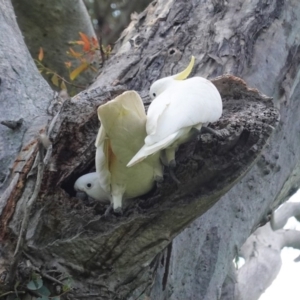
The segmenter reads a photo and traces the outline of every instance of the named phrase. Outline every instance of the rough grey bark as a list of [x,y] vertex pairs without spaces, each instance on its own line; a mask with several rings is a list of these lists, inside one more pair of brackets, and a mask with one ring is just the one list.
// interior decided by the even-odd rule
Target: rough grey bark
[[[12,7],[8,1],[1,1],[0,18],[0,76],[1,80],[0,91],[1,117],[0,134],[0,182],[2,190],[10,183],[12,166],[15,168],[15,176],[22,177],[24,172],[31,167],[22,161],[24,157],[32,160],[31,156],[34,151],[34,145],[36,142],[38,133],[47,124],[49,116],[47,114],[46,110],[53,96],[53,92],[45,81],[39,74],[23,41],[23,39],[16,22]],[[1,202],[1,212],[6,203]],[[4,124],[12,124],[11,128],[1,124]],[[15,160],[19,152],[20,153],[17,162]],[[2,201],[6,197],[2,194]]]
[[[33,58],[37,59],[40,47],[44,48],[44,55],[43,64],[70,82],[69,71],[65,66],[65,62],[72,61],[72,69],[79,65],[78,60],[66,54],[69,48],[74,46],[69,45],[70,41],[80,40],[79,31],[90,37],[95,37],[95,33],[85,6],[82,0],[58,0],[52,1],[30,0],[12,0],[15,11],[17,17],[17,21],[24,36],[26,44]],[[92,83],[97,74],[89,69],[80,75],[74,82],[76,85],[85,87]],[[94,66],[99,69],[100,58],[99,53],[95,57]],[[49,83],[57,90],[58,88],[52,84],[50,75],[44,74]],[[72,88],[78,92],[82,89]]]
[[[76,288],[68,295],[74,298],[87,297],[94,299],[126,298],[150,295],[154,299],[219,299],[222,295],[222,286],[227,276],[230,263],[239,248],[271,208],[287,197],[299,177],[299,171],[296,162],[299,157],[299,142],[295,133],[299,124],[299,103],[297,99],[299,91],[297,72],[298,63],[296,33],[299,27],[297,19],[289,16],[300,9],[297,1],[269,1],[267,5],[259,1],[248,3],[219,3],[168,0],[154,2],[123,34],[113,56],[105,65],[101,74],[92,87],[70,100],[66,100],[56,120],[50,137],[53,143],[51,160],[44,173],[41,191],[32,211],[24,252],[36,266],[44,272],[54,268],[73,275]],[[126,89],[136,89],[145,97],[151,82],[160,77],[172,74],[185,66],[191,54],[195,55],[198,63],[193,74],[212,78],[226,72],[241,76],[268,95],[273,95],[282,115],[281,123],[262,158],[255,164],[277,121],[278,116],[270,100],[249,89],[240,81],[228,76],[214,82],[221,90],[224,101],[224,117],[214,126],[218,129],[226,127],[231,136],[222,141],[206,135],[181,147],[177,154],[178,164],[176,174],[183,183],[178,188],[167,178],[159,188],[138,200],[128,201],[124,216],[112,216],[108,219],[103,218],[104,207],[88,207],[72,196],[72,185],[78,176],[89,171],[93,163],[95,136],[99,126],[96,115],[96,107]],[[8,219],[6,213],[1,215],[3,240],[7,255],[14,244],[8,240],[8,232],[15,235],[19,232],[25,202],[31,196],[33,183],[22,179],[25,186],[13,200],[19,200],[8,228]],[[172,246],[167,246],[176,235],[202,213],[206,213],[175,239]],[[285,45],[280,48],[270,45],[270,40],[276,45]],[[285,145],[281,146],[285,135]],[[284,95],[286,102],[280,100]],[[159,254],[166,247],[165,253]],[[219,198],[226,193],[218,203]]]
[[227,274],[231,267],[231,262],[245,239],[266,216],[267,212],[286,200],[298,190],[300,180],[299,163],[300,154],[299,149],[300,139],[299,132],[300,124],[298,116],[300,109],[299,92],[299,50],[297,36],[300,24],[296,16],[300,13],[300,7],[298,1],[255,1],[247,2],[231,1],[227,4],[199,3],[187,19],[190,23],[194,15],[202,22],[196,26],[197,30],[193,35],[192,49],[200,49],[202,59],[198,69],[200,75],[209,76],[226,72],[235,74],[245,79],[247,83],[258,88],[267,95],[274,97],[274,103],[280,108],[281,122],[269,144],[256,165],[252,168],[250,172],[204,215],[198,219],[174,239],[170,258],[166,249],[164,255],[168,264],[159,265],[159,272],[154,287],[149,293],[153,299],[193,299],[197,297],[201,299],[234,299],[234,289],[222,290],[222,284],[233,280]]

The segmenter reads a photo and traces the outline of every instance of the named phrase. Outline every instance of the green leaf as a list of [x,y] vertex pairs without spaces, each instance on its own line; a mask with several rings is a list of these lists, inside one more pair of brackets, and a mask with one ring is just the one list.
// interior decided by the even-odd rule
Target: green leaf
[[38,279],[32,280],[27,284],[27,288],[30,290],[36,290],[40,289],[43,285],[43,280],[40,278],[36,278]]
[[70,290],[70,286],[68,285],[63,285],[62,287],[62,291],[65,292],[69,291]]
[[50,298],[46,296],[42,296],[42,297],[37,298],[37,300],[50,300]]
[[52,83],[56,86],[59,86],[58,78],[56,74],[54,74],[51,79]]
[[51,294],[48,288],[43,285],[42,287],[37,290],[38,293],[44,296],[49,296]]
[[54,296],[56,297],[51,297],[51,300],[60,300],[61,299],[60,296]]
[[85,62],[84,62],[80,65],[70,73],[70,79],[73,80],[77,78],[80,73],[86,70],[89,66],[89,64]]
[[63,292],[66,292],[70,290],[73,284],[73,279],[70,277],[69,277],[63,280],[63,282],[64,284],[62,288]]
[[66,90],[67,92],[67,88],[64,81],[62,81],[60,86],[61,88],[61,90]]

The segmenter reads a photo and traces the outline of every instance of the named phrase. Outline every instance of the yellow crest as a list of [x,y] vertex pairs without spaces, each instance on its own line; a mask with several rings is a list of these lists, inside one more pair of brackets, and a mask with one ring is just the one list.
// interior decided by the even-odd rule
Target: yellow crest
[[191,60],[189,64],[186,69],[179,73],[173,76],[173,79],[178,80],[183,80],[187,78],[191,72],[194,66],[195,58],[193,55],[191,58]]

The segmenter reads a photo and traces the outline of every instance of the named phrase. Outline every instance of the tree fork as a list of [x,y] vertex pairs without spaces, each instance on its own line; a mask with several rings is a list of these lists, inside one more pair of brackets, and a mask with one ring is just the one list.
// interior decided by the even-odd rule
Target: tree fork
[[[190,2],[169,0],[153,2],[124,32],[115,48],[115,55],[103,66],[103,71],[91,88],[64,102],[50,136],[53,146],[52,156],[49,164],[54,168],[45,170],[40,194],[32,212],[24,251],[35,265],[46,271],[54,268],[72,275],[78,289],[71,292],[77,297],[89,293],[101,296],[106,299],[126,297],[133,293],[140,295],[145,291],[149,292],[150,281],[154,281],[153,293],[159,291],[159,283],[152,278],[157,272],[157,279],[161,271],[156,255],[168,245],[170,241],[200,215],[212,208],[193,224],[201,224],[202,240],[206,238],[206,243],[199,241],[201,262],[199,266],[206,266],[206,259],[210,259],[209,272],[200,273],[199,294],[204,299],[214,292],[211,282],[220,287],[226,277],[227,267],[216,273],[217,261],[229,261],[233,256],[233,248],[241,245],[252,229],[270,209],[273,202],[275,206],[287,196],[291,182],[287,179],[297,167],[295,162],[299,151],[288,134],[285,141],[297,154],[282,166],[282,176],[278,177],[275,166],[266,167],[260,155],[263,151],[265,157],[271,146],[276,150],[282,133],[291,129],[286,115],[299,111],[294,99],[298,82],[294,67],[299,65],[298,55],[286,56],[287,52],[296,53],[291,41],[278,57],[272,48],[267,49],[270,57],[276,57],[276,62],[265,67],[266,60],[260,61],[261,69],[255,73],[254,67],[265,52],[258,50],[265,44],[258,38],[263,34],[271,37],[282,11],[290,11],[291,2],[271,1],[267,7],[260,3],[251,3],[248,10],[235,10],[240,7],[234,3],[213,6]],[[214,125],[214,129],[227,129],[231,136],[221,141],[207,134],[180,147],[177,156],[178,165],[175,171],[182,184],[178,189],[167,177],[161,186],[147,195],[127,202],[124,216],[111,216],[108,220],[102,217],[103,208],[88,207],[72,196],[72,185],[78,176],[90,170],[94,157],[94,140],[99,126],[96,114],[96,107],[126,90],[134,88],[140,92],[146,103],[149,84],[158,78],[175,73],[183,67],[193,53],[198,62],[194,74],[212,78],[227,72],[245,78],[249,86],[256,87],[268,95],[274,95],[274,102],[281,111],[282,118],[275,137],[268,141],[278,122],[278,113],[271,100],[250,89],[239,79],[229,76],[221,77],[213,81],[220,91],[224,100],[224,114],[221,120]],[[250,195],[245,186],[249,185],[251,174],[260,174],[257,168],[270,173],[256,177],[263,183],[271,172],[277,182],[272,197],[262,203],[252,200],[251,205],[258,207],[250,221],[248,214],[251,210],[247,198],[238,197],[236,191],[243,188],[244,195]],[[18,202],[9,225],[12,234],[18,234],[23,213],[22,205],[32,192],[32,177],[23,176],[24,188],[20,189],[23,194]],[[236,213],[239,223],[232,225],[229,221],[233,213],[230,208],[221,210],[216,220],[210,213],[225,203],[231,208],[242,207]],[[170,275],[174,261],[173,252],[182,248],[174,239],[169,266]],[[287,105],[280,107],[281,83],[289,94],[285,93]],[[172,278],[168,274],[163,279],[165,291],[169,291]],[[231,240],[222,233],[222,228],[230,230],[234,228],[234,236]],[[253,178],[252,190],[262,194],[263,189]],[[11,242],[6,237],[4,242],[10,250]],[[275,40],[282,36],[287,39],[288,33],[280,33]],[[27,155],[22,161],[27,161],[35,155]],[[229,195],[235,195],[234,202],[228,200]],[[233,23],[232,12],[236,17],[237,22]],[[12,178],[18,178],[15,171]],[[216,203],[223,196],[222,203]],[[283,183],[284,189],[279,197]],[[48,125],[44,121],[43,129]],[[284,158],[287,152],[281,152]],[[226,32],[221,28],[229,28]],[[261,12],[264,17],[259,18]]]

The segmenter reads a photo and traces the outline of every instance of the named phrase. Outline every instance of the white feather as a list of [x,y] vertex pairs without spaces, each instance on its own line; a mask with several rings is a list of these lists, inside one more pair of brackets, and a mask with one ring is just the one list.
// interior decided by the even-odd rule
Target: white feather
[[101,126],[96,141],[96,170],[99,175],[101,188],[110,194],[114,205],[114,209],[120,208],[120,199],[125,198],[133,198],[147,193],[153,187],[155,176],[162,176],[162,167],[159,160],[159,154],[150,157],[133,168],[127,168],[126,165],[132,157],[143,145],[146,134],[145,123],[146,125],[146,116],[143,103],[139,95],[133,91],[128,91],[119,96],[115,99],[103,105],[98,108],[98,115],[101,122]]
[[[222,102],[221,97],[216,87],[207,79],[200,77],[196,77],[184,80],[173,79],[179,76],[175,75],[161,79],[151,85],[150,91],[152,97],[157,96],[150,105],[148,110],[146,127],[147,135],[143,146],[130,161],[127,166],[130,167],[143,160],[148,156],[168,147],[176,147],[187,140],[190,135],[190,129],[194,127],[200,129],[202,124],[216,121],[221,117],[222,111]],[[189,73],[191,69],[191,63],[188,72],[183,71],[185,78]]]
[[99,178],[98,174],[96,172],[92,173],[86,174],[77,179],[74,185],[74,189],[79,192],[79,191],[84,192],[94,199],[104,203],[106,203],[110,201],[110,195],[103,189],[102,188],[99,182]]
[[166,90],[155,99],[153,101],[150,106],[148,111],[146,128],[147,132],[147,137],[145,141],[145,145],[151,145],[158,142],[177,131],[183,128],[198,125],[196,124],[203,123],[214,122],[218,120],[222,113],[222,101],[219,93],[215,86],[209,81],[200,77],[195,77],[182,81],[176,81]]

